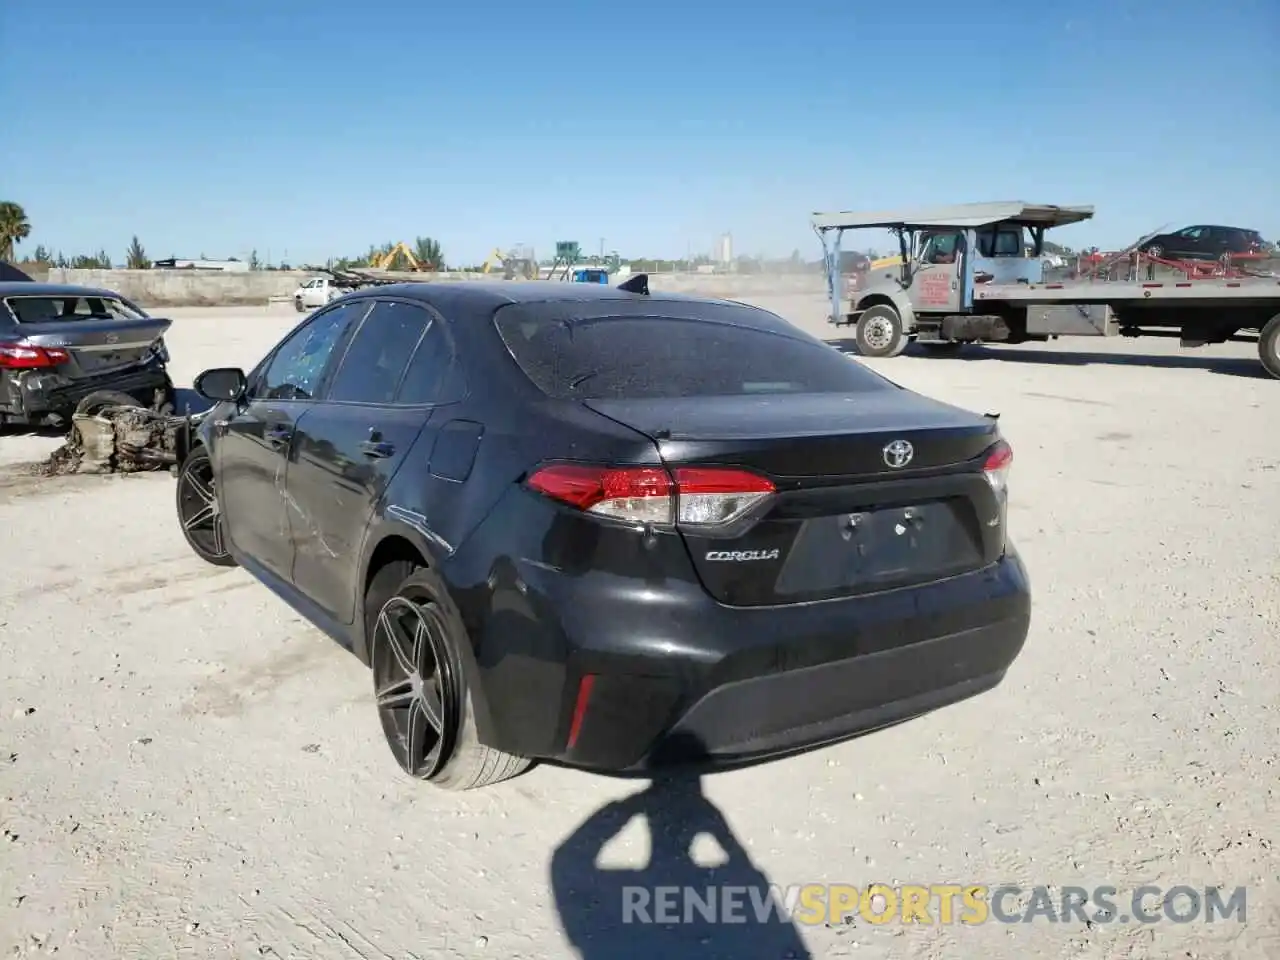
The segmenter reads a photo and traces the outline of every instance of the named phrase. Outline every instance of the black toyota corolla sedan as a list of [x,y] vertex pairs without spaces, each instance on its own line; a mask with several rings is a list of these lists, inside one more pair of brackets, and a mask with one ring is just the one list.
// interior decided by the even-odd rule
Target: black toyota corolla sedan
[[906,391],[770,312],[742,304],[652,292],[640,275],[618,287],[541,283],[443,283],[382,286],[350,294],[307,317],[251,372],[215,368],[197,378],[196,389],[216,404],[198,425],[176,487],[179,518],[192,549],[211,563],[241,566],[371,667],[374,697],[392,754],[408,774],[454,790],[496,783],[541,758],[611,772],[649,772],[669,764],[736,765],[850,737],[971,697],[997,685],[1025,643],[1030,617],[1029,579],[1005,531],[1011,452],[993,420]]

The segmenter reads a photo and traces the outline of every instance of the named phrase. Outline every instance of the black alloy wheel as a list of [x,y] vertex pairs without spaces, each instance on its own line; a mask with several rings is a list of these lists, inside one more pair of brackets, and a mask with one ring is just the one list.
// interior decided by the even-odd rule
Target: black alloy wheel
[[447,626],[438,603],[428,595],[396,595],[387,600],[378,614],[371,639],[370,654],[378,712],[389,747],[401,768],[413,778],[428,780],[440,772],[452,754],[460,716],[457,678],[447,646]]
[[207,451],[201,446],[188,456],[179,473],[177,489],[177,513],[187,542],[199,557],[209,563],[219,566],[235,566],[236,562],[231,556],[225,541],[223,524],[215,492],[216,481]]

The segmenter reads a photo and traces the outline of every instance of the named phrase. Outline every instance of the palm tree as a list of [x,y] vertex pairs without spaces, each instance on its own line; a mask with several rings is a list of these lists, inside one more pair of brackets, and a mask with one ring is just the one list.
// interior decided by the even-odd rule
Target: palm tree
[[31,228],[24,209],[18,203],[3,201],[0,205],[0,260],[11,262],[14,258],[16,244],[30,236]]
[[417,237],[415,243],[415,256],[422,265],[430,270],[437,271],[441,270],[443,266],[442,249],[439,242],[429,237]]

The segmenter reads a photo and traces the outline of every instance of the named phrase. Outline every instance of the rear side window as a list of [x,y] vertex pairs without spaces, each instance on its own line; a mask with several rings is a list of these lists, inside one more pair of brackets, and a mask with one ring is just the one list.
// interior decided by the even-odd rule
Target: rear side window
[[379,301],[365,318],[348,347],[329,389],[327,400],[385,404],[395,401],[398,387],[416,347],[430,324],[431,315],[420,307],[399,302]]
[[532,317],[500,310],[495,321],[500,335],[521,370],[544,393],[558,399],[649,399],[700,396],[737,396],[806,393],[859,393],[891,388],[891,384],[826,344],[730,323],[661,316],[625,316],[582,318]]

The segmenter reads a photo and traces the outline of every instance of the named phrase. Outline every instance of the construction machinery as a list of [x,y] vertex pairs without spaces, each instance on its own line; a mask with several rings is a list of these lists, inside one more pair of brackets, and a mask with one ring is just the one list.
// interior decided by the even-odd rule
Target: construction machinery
[[539,279],[539,269],[531,249],[515,249],[504,252],[496,246],[483,264],[482,272],[487,275],[495,265],[502,264],[505,280],[519,279],[530,280]]
[[369,268],[381,270],[389,270],[398,258],[403,258],[408,265],[410,272],[423,272],[429,270],[429,266],[423,264],[409,247],[403,242],[399,242],[389,250],[370,257]]

